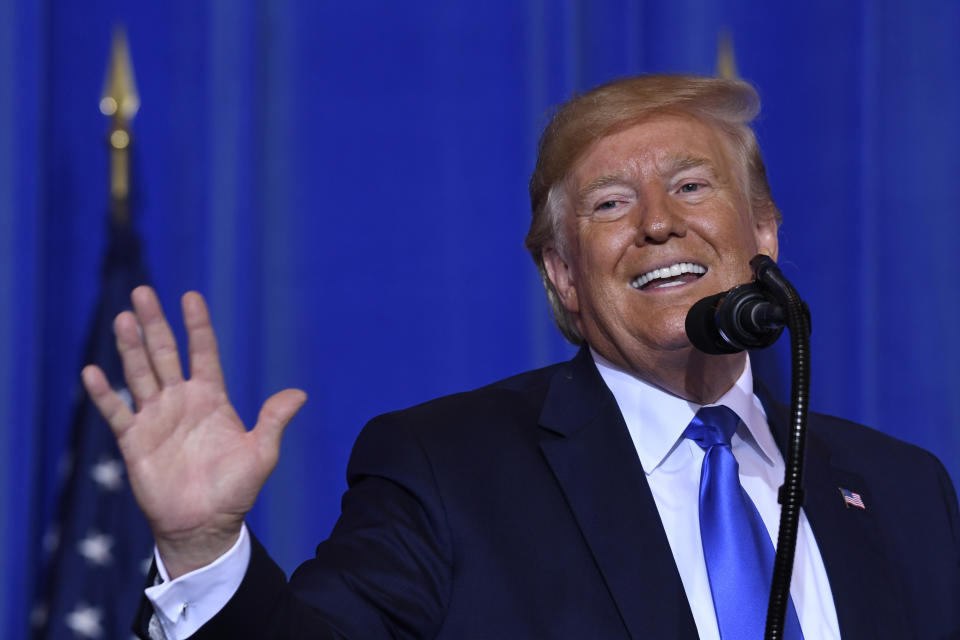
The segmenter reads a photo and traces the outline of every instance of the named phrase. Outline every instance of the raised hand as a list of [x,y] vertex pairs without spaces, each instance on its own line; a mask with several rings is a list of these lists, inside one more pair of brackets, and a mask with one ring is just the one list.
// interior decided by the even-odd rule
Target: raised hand
[[150,523],[159,551],[171,578],[209,564],[232,546],[240,532],[243,520],[278,459],[281,438],[287,423],[307,399],[304,392],[294,389],[283,390],[265,401],[253,430],[247,431],[229,401],[224,384],[215,338],[203,297],[194,291],[183,295],[182,306],[189,342],[190,378],[184,380],[176,343],[154,292],[148,287],[138,287],[131,295],[135,311],[118,314],[114,327],[127,385],[136,405],[135,414],[110,386],[100,368],[90,365],[81,372],[84,385],[116,436],[125,461],[134,495]]

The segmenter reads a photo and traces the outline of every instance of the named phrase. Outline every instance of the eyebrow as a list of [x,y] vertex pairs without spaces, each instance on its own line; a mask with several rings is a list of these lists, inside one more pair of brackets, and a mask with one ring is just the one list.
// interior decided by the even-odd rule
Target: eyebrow
[[663,175],[673,176],[687,170],[700,167],[705,167],[714,177],[719,175],[713,162],[707,158],[696,156],[688,156],[676,156],[667,161],[665,164],[666,171],[660,172]]

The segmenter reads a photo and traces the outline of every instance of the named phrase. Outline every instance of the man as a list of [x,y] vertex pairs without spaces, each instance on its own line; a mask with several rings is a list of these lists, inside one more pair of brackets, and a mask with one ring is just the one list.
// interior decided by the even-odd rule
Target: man
[[[764,589],[742,590],[765,566],[778,526],[777,486],[782,482],[786,411],[755,386],[746,354],[709,356],[693,349],[684,332],[685,317],[693,302],[751,279],[748,260],[759,252],[776,258],[778,217],[749,122],[759,109],[756,93],[740,81],[650,75],[606,84],[563,105],[543,135],[531,187],[533,219],[526,243],[541,271],[560,329],[582,349],[574,360],[378,418],[367,425],[353,448],[342,515],[329,539],[287,580],[242,522],[277,458],[282,429],[306,398],[297,390],[284,390],[266,401],[255,428],[247,433],[227,400],[207,312],[199,294],[185,294],[182,305],[190,342],[190,380],[183,380],[174,341],[153,293],[144,287],[133,292],[134,311],[116,319],[117,344],[138,411],[131,413],[94,366],[83,370],[84,383],[118,437],[135,493],[156,534],[158,575],[139,618],[139,633],[166,637],[370,638],[759,638],[766,602]],[[956,495],[941,464],[928,453],[841,419],[810,415],[806,497],[791,588],[786,637],[825,638],[960,638],[960,524]],[[722,433],[727,440],[707,444],[704,433]]]

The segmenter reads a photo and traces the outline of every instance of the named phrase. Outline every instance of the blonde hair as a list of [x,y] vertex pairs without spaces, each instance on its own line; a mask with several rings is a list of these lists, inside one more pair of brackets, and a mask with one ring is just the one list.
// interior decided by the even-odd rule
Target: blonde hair
[[529,184],[532,218],[525,244],[538,268],[559,329],[568,340],[578,345],[583,342],[573,316],[564,306],[546,271],[543,252],[550,243],[564,252],[561,224],[563,211],[566,207],[564,182],[577,162],[597,140],[626,128],[655,114],[667,113],[688,115],[716,127],[727,136],[739,167],[745,169],[744,193],[748,193],[753,215],[773,216],[778,225],[782,216],[773,202],[757,140],[749,124],[759,112],[760,100],[754,88],[744,81],[705,77],[670,75],[646,75],[615,80],[597,87],[559,106],[540,138],[537,162]]

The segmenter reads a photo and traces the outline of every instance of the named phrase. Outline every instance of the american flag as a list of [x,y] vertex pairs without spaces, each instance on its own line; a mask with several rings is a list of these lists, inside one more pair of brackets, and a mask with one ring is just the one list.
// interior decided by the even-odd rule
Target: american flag
[[[58,513],[44,536],[45,569],[31,615],[33,636],[36,640],[121,639],[134,637],[130,629],[145,584],[153,547],[150,531],[133,498],[113,433],[84,393],[74,416],[71,446],[66,457]],[[130,225],[120,225],[111,221],[101,294],[84,361],[98,364],[116,389],[123,389],[122,369],[116,351],[112,322],[116,314],[129,307],[129,293],[136,286],[146,282],[138,241]]]
[[845,488],[839,487],[839,490],[843,498],[845,505],[849,506],[853,506],[861,509],[865,509],[865,506],[861,497],[860,494],[856,493]]

